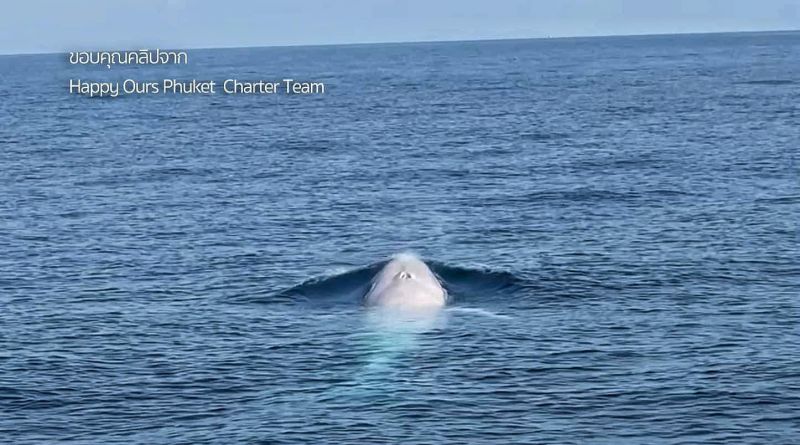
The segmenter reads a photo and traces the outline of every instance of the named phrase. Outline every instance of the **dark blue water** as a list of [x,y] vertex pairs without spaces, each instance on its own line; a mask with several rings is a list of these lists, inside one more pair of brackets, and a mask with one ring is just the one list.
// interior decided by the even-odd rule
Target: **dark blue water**
[[[69,66],[64,55],[0,56],[0,443],[321,443],[547,443],[604,444],[751,443],[788,444],[800,442],[800,170],[800,33],[776,33],[190,51],[188,66],[99,69]],[[442,277],[453,298],[448,308],[430,320],[400,321],[381,318],[363,308],[354,292],[390,254],[414,250]],[[323,96],[148,96],[96,99],[67,95],[68,78],[270,79],[288,77],[326,82]]]

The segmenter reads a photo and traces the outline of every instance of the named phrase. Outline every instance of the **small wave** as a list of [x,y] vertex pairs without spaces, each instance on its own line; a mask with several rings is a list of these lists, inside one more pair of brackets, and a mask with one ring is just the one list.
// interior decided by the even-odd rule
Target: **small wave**
[[739,82],[740,84],[753,85],[768,85],[772,86],[791,85],[795,83],[795,81],[787,79],[765,79],[763,80],[754,80]]
[[628,200],[637,199],[642,195],[636,192],[619,192],[608,190],[604,190],[583,188],[571,190],[548,191],[534,192],[530,193],[524,198],[528,201],[555,201],[584,202],[589,201],[593,202],[606,201],[623,201]]
[[214,169],[200,168],[172,167],[156,167],[139,171],[127,172],[116,172],[98,177],[78,180],[72,185],[84,187],[109,186],[114,186],[122,184],[131,184],[137,182],[158,182],[171,181],[178,177],[206,176],[215,173]]
[[796,196],[788,196],[769,198],[758,198],[754,201],[758,203],[781,204],[795,204],[800,203],[800,195]]
[[519,138],[524,140],[539,141],[557,140],[564,139],[568,139],[569,135],[562,133],[536,132],[523,132],[518,135]]

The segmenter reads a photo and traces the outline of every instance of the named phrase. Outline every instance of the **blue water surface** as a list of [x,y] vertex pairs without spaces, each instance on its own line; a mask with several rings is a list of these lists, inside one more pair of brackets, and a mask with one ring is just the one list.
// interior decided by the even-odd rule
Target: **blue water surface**
[[[0,443],[383,444],[641,444],[732,443],[791,444],[800,442],[800,158],[800,33],[733,34],[207,50],[191,50],[187,66],[83,67],[68,65],[66,55],[2,56],[0,64]],[[398,321],[363,309],[356,290],[390,254],[415,251],[439,274],[453,297],[448,309],[430,318]],[[147,95],[96,99],[67,94],[68,79],[133,78],[168,79],[302,79],[326,83],[324,96]]]

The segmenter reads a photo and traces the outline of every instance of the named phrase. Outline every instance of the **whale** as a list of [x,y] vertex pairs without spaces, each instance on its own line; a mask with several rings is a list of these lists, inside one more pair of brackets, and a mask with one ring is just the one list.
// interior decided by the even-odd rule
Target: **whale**
[[421,260],[414,255],[406,254],[400,254],[388,261],[377,273],[371,281],[369,289],[365,295],[364,301],[367,307],[407,310],[424,310],[443,308],[447,301],[447,293],[439,280],[430,268]]

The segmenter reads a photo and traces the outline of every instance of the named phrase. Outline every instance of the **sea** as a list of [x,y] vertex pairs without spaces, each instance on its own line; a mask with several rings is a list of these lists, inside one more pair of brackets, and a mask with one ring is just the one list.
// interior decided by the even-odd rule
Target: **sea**
[[[66,54],[0,56],[0,444],[798,444],[800,435],[800,32],[778,32],[189,50],[186,65],[71,65]],[[398,254],[417,255],[435,272],[450,295],[446,308],[423,317],[402,317],[363,307],[363,289],[386,261]],[[323,94],[148,94],[94,97],[69,92],[69,80],[130,79],[142,80],[299,80],[325,84]]]

